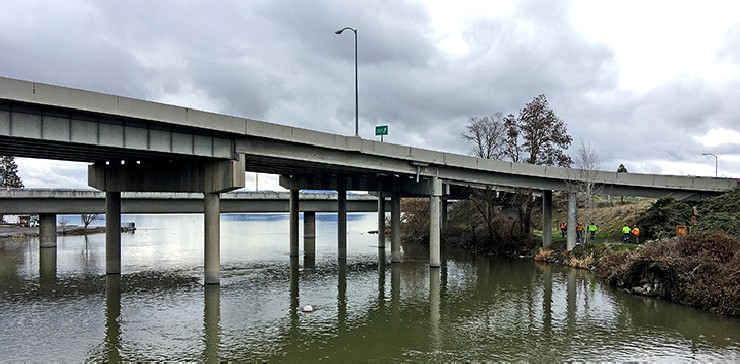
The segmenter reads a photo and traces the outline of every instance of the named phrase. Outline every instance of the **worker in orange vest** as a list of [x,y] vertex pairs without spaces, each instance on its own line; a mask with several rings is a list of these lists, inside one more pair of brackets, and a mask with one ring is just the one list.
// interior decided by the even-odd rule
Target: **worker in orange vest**
[[582,242],[583,238],[583,234],[584,228],[583,224],[579,222],[577,225],[576,229],[577,237],[577,242],[580,243]]
[[635,240],[635,243],[638,244],[639,244],[639,240],[640,230],[639,228],[635,226],[632,230],[632,234]]
[[561,222],[560,227],[561,233],[561,237],[564,238],[566,237],[567,230],[567,226],[565,222]]

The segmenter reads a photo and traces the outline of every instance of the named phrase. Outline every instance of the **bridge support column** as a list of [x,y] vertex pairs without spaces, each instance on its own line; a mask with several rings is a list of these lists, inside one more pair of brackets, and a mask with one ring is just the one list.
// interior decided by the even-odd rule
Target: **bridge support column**
[[205,273],[204,282],[206,285],[211,284],[220,284],[220,193],[204,193],[204,228],[205,232],[204,247],[204,269]]
[[442,189],[441,208],[441,228],[445,228],[447,223],[448,217],[448,197],[450,193],[450,188],[449,184],[445,184]]
[[42,247],[39,252],[39,277],[41,284],[49,284],[55,282],[57,277],[57,249],[54,247]]
[[391,263],[401,263],[400,238],[400,192],[393,192],[391,198]]
[[290,189],[289,214],[289,223],[290,225],[289,230],[290,238],[289,236],[290,244],[290,257],[298,257],[299,255],[299,190],[295,189]]
[[316,212],[310,211],[304,211],[304,256],[305,260],[309,261],[315,259],[316,248],[315,247]]
[[45,213],[43,214],[39,214],[39,240],[41,248],[51,248],[57,246],[56,223],[56,214],[50,213]]
[[385,221],[386,217],[385,204],[385,198],[384,198],[381,190],[378,195],[378,248],[385,249],[386,236],[385,234],[386,226]]
[[347,199],[346,182],[344,178],[340,176],[338,186],[338,252],[338,260],[346,260],[347,256]]
[[436,176],[431,179],[431,187],[432,192],[430,198],[430,235],[429,239],[430,259],[430,267],[437,268],[441,266],[440,251],[440,200],[442,192],[441,181]]
[[548,190],[544,190],[542,194],[542,204],[543,226],[543,247],[547,247],[551,245],[552,241],[552,191]]
[[106,196],[106,274],[121,274],[121,192],[111,192],[107,191]]
[[576,201],[576,192],[568,192],[567,220],[567,250],[570,251],[576,246],[576,226],[577,222]]

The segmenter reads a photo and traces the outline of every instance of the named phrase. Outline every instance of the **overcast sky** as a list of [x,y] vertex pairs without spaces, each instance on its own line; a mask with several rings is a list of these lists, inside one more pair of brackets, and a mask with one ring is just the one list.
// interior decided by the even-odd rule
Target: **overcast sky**
[[[715,159],[702,153],[717,154],[720,176],[740,177],[740,1],[488,1],[324,0],[302,1],[272,0],[236,1],[62,1],[4,0],[0,14],[0,76],[116,94],[345,135],[354,135],[354,40],[351,31],[337,36],[334,31],[348,25],[358,30],[359,112],[360,136],[372,139],[375,125],[389,125],[388,142],[468,155],[471,147],[459,136],[470,117],[516,113],[537,95],[545,93],[555,114],[564,120],[574,141],[569,151],[574,156],[582,140],[595,146],[603,170],[615,170],[622,162],[630,172],[714,176]],[[86,169],[84,164],[18,159],[20,174],[27,187],[86,188]],[[260,190],[274,187],[275,178],[260,175]],[[254,174],[249,175],[249,185],[254,188]]]

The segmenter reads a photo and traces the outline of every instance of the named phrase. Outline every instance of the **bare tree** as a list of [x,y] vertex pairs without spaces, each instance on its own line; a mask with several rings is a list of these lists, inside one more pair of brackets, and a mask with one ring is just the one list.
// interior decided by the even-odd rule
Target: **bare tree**
[[[571,181],[568,183],[570,188],[574,191],[581,194],[584,200],[585,229],[589,226],[592,220],[594,205],[594,196],[601,193],[604,186],[598,183],[598,172],[600,168],[600,163],[598,155],[594,147],[590,143],[585,143],[581,140],[581,145],[577,152],[575,161],[575,165],[578,169],[571,177]],[[584,229],[583,236],[584,241],[588,243],[590,238]]]
[[[572,165],[572,160],[565,152],[571,143],[572,138],[567,132],[566,124],[558,117],[550,107],[545,95],[540,95],[536,97],[521,110],[518,116],[509,115],[503,120],[507,129],[506,140],[506,148],[503,154],[514,162],[542,165],[546,165],[566,167]],[[520,234],[528,237],[531,227],[531,217],[534,206],[533,191],[529,189],[520,189],[517,195],[517,207],[520,223]]]
[[[473,144],[470,154],[479,158],[490,159],[498,159],[503,155],[505,148],[505,142],[506,128],[504,124],[502,114],[498,113],[491,116],[471,118],[466,126],[466,132],[461,133],[461,137]],[[495,192],[491,186],[486,186],[483,189],[471,187],[471,200],[486,224],[488,235],[487,241],[489,247],[492,247],[496,240],[501,240],[496,236],[495,221],[495,205],[494,200],[495,196]]]
[[490,159],[497,159],[501,157],[504,151],[505,143],[506,129],[503,120],[503,116],[500,112],[491,116],[471,118],[466,126],[466,132],[460,134],[462,138],[472,143],[473,147],[470,154],[479,158]]
[[68,218],[64,216],[60,217],[58,220],[59,227],[60,225],[62,229],[62,230],[63,235],[66,230],[66,227],[69,223],[70,222]]
[[81,214],[81,218],[83,225],[84,231],[87,231],[88,226],[95,221],[99,220],[100,218],[100,214]]

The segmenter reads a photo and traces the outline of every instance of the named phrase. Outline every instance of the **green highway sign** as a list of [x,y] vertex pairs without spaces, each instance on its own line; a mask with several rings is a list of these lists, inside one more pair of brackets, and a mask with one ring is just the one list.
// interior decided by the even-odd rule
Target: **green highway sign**
[[388,135],[388,127],[387,125],[383,125],[381,126],[376,126],[375,129],[375,134],[376,136],[380,135],[380,136],[384,135]]

